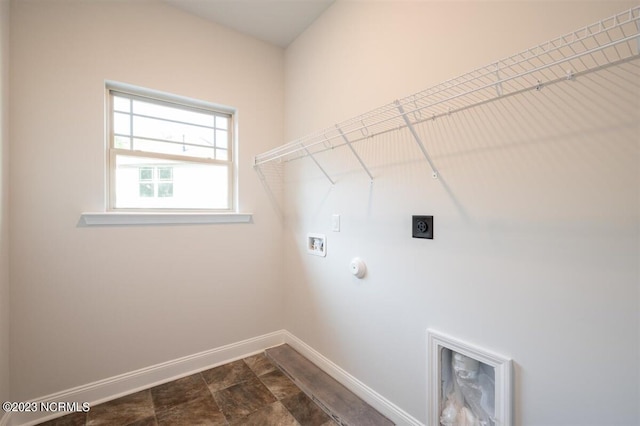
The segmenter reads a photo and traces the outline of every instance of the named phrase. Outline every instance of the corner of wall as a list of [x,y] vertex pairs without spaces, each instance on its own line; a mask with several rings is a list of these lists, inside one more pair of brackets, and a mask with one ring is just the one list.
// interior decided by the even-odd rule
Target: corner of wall
[[[9,300],[9,274],[8,269],[9,261],[8,190],[8,168],[9,164],[8,157],[9,135],[8,123],[9,83],[8,85],[9,74],[8,63],[9,52],[10,0],[0,0],[0,349],[0,398],[3,402],[9,398],[9,349],[9,311],[10,307]],[[0,419],[0,423],[5,420],[6,416]]]

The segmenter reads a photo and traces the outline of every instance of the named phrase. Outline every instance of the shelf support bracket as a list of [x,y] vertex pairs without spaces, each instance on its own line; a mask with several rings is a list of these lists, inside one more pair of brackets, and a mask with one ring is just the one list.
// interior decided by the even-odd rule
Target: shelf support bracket
[[261,180],[265,181],[265,177],[261,169],[260,165],[256,164],[255,157],[254,158],[254,163],[253,167],[256,171],[261,179]]
[[498,97],[501,97],[503,93],[502,82],[500,78],[499,69],[499,63],[496,63],[496,93]]
[[308,149],[307,147],[302,144],[300,144],[300,145],[308,156],[309,156],[316,165],[330,182],[333,186],[335,183],[331,178],[326,172],[313,155]]
[[336,128],[346,143],[346,144],[350,149],[361,165],[369,177],[371,182],[373,182],[373,177],[369,170],[361,158],[357,153],[353,147],[351,143],[340,127],[336,124]]
[[414,127],[406,115],[404,109],[399,101],[394,101],[397,107],[408,128],[422,152],[430,167],[432,171],[432,179],[438,179],[438,172],[433,163],[421,139],[417,133]]

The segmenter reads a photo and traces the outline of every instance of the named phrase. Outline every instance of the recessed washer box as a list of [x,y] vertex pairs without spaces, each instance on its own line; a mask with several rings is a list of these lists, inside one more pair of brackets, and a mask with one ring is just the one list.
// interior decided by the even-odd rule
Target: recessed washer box
[[326,257],[326,236],[323,234],[309,233],[307,235],[307,239],[306,243],[307,251],[310,254],[319,256]]

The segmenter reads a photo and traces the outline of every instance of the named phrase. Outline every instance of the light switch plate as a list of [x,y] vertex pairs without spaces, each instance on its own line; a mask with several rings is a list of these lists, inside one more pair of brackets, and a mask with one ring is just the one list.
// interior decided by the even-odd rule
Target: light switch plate
[[340,232],[340,215],[338,214],[333,214],[332,217],[332,231],[335,232]]

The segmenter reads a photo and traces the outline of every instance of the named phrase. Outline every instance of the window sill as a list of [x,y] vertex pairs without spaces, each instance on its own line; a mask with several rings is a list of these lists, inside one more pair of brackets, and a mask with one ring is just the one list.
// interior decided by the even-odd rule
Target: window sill
[[79,225],[83,227],[96,226],[114,226],[137,225],[163,225],[186,224],[214,224],[237,223],[252,223],[252,213],[223,213],[183,212],[86,212],[81,214]]

